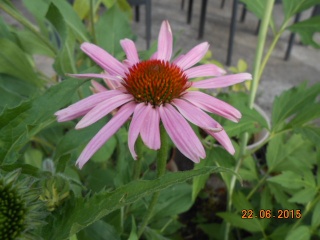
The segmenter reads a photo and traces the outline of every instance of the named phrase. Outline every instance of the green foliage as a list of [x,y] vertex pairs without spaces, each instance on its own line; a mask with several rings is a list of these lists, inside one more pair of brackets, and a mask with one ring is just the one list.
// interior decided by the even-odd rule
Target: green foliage
[[[65,239],[73,235],[93,223],[97,221],[109,213],[121,207],[125,206],[134,202],[141,198],[146,196],[156,191],[162,190],[175,184],[183,182],[194,177],[224,170],[216,167],[204,167],[203,169],[167,174],[160,178],[154,180],[134,181],[111,192],[106,191],[102,191],[92,196],[85,199],[82,198],[74,199],[64,206],[62,215],[57,212],[50,219],[46,219],[50,222],[43,230],[43,237],[46,239]],[[54,229],[59,229],[59,231],[55,231]]]
[[282,0],[284,12],[285,14],[285,20],[287,20],[289,19],[296,14],[313,6],[317,4],[320,4],[320,1],[318,0]]
[[297,23],[290,26],[288,29],[293,32],[297,33],[301,36],[301,40],[303,44],[312,46],[312,47],[320,49],[320,44],[317,43],[314,39],[314,34],[320,32],[320,16],[316,16],[316,17],[311,18]]
[[67,80],[51,88],[44,94],[32,100],[25,102],[13,109],[5,109],[0,116],[0,147],[1,145],[0,152],[1,165],[15,162],[18,158],[20,149],[35,135],[40,131],[51,124],[55,121],[54,113],[69,102],[73,94],[76,90],[83,82],[76,80]]

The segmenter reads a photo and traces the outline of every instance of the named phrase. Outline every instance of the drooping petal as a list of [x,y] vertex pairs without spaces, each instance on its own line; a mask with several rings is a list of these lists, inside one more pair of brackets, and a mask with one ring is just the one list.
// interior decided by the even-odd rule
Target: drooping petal
[[177,61],[174,63],[178,66],[184,70],[185,70],[191,67],[200,61],[204,56],[208,50],[209,48],[209,44],[206,42],[199,44],[193,48],[181,58]]
[[213,78],[204,80],[196,82],[195,81],[192,85],[193,87],[206,89],[213,88],[221,88],[229,86],[242,82],[246,80],[250,80],[252,79],[252,75],[248,73],[241,73],[237,74],[229,75]]
[[236,122],[238,122],[241,117],[241,114],[237,109],[230,105],[216,98],[201,92],[197,91],[190,91],[185,94],[184,94],[182,98],[187,100],[194,105],[206,111],[217,114],[230,120]]
[[197,107],[186,101],[181,99],[174,99],[172,103],[186,119],[193,123],[201,128],[209,130],[214,132],[218,132],[222,130],[223,129],[220,125],[219,123],[218,123],[207,114]]
[[220,76],[226,73],[226,71],[219,67],[213,64],[205,64],[203,65],[202,65],[190,68],[184,72],[189,79],[192,78],[202,77],[215,76]]
[[92,79],[91,83],[93,87],[92,88],[92,89],[94,93],[100,93],[98,92],[108,91],[108,89],[106,88],[98,82],[93,80]]
[[84,149],[78,159],[76,163],[79,167],[81,169],[84,165],[92,156],[110,137],[125,123],[132,113],[136,104],[132,102],[130,102],[120,108],[120,109],[108,123],[92,138],[88,144]]
[[125,53],[126,53],[127,59],[130,63],[132,65],[133,65],[139,62],[139,59],[137,50],[135,44],[132,40],[128,39],[124,39],[120,41],[120,43]]
[[78,123],[75,127],[76,129],[80,129],[88,126],[96,122],[108,114],[113,110],[122,105],[132,100],[133,100],[133,96],[129,94],[120,94],[122,95],[118,95],[100,103],[97,105],[86,114]]
[[126,69],[123,64],[103,49],[93,44],[85,42],[81,46],[82,51],[83,51],[94,61],[109,73],[113,75],[116,75],[125,76]]
[[145,145],[149,147],[150,149],[157,150],[160,148],[161,143],[160,139],[160,135],[159,122],[160,124],[159,108],[157,107],[154,108],[150,106],[147,110],[147,115],[146,113],[145,119],[140,131],[141,137]]
[[202,144],[186,120],[177,112],[172,105],[166,104],[165,106],[161,105],[159,109],[160,116],[163,124],[168,134],[176,146],[181,152],[183,154],[190,159],[196,163],[200,162],[200,158],[205,158],[206,154]]
[[137,159],[137,155],[134,148],[135,143],[139,135],[140,130],[142,125],[143,125],[145,117],[147,113],[147,108],[152,106],[146,106],[145,103],[141,103],[136,106],[130,125],[128,133],[128,146],[132,156],[135,160]]
[[169,61],[171,58],[172,54],[172,50],[173,40],[171,28],[168,21],[163,21],[161,27],[158,38],[158,44],[157,59],[162,60]]
[[115,96],[124,94],[120,91],[116,90],[109,90],[111,91],[106,91],[92,95],[75,103],[64,109],[58,111],[54,114],[57,116],[58,122],[62,122],[72,120],[76,118],[84,115],[88,112],[94,107],[98,104]]
[[230,139],[225,131],[226,130],[223,130],[219,132],[213,132],[205,130],[208,134],[212,136],[227,150],[230,154],[234,155],[235,151],[235,150]]

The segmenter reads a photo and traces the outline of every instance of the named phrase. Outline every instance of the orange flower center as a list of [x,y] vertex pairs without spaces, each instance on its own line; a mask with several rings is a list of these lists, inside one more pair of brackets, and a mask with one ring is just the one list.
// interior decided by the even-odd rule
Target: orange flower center
[[133,95],[136,101],[150,103],[154,106],[159,106],[166,103],[171,102],[175,98],[180,97],[191,85],[186,76],[181,69],[177,66],[167,61],[155,60],[147,60],[136,64],[129,69],[129,73],[127,73],[123,84],[127,91]]

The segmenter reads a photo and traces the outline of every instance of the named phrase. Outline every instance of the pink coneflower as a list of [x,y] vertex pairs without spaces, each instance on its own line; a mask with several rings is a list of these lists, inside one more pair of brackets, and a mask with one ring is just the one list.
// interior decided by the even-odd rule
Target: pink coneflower
[[[138,159],[135,151],[134,146],[139,134],[147,147],[156,150],[160,148],[160,120],[175,145],[185,156],[197,163],[206,156],[204,147],[187,121],[196,125],[212,136],[231,154],[235,152],[232,143],[220,124],[210,117],[205,111],[222,116],[237,123],[241,117],[241,113],[236,109],[223,101],[199,91],[188,91],[190,87],[206,89],[226,87],[252,78],[250,74],[244,73],[222,76],[226,72],[212,63],[193,67],[204,57],[209,48],[209,44],[205,42],[198,45],[185,54],[171,61],[173,40],[170,26],[168,21],[164,21],[161,26],[158,41],[158,48],[149,61],[140,61],[134,42],[129,39],[120,40],[121,45],[128,58],[121,63],[102,48],[90,43],[83,43],[80,48],[94,61],[105,70],[105,74],[76,74],[72,76],[83,78],[103,78],[109,86],[109,90],[97,82],[93,82],[94,94],[70,106],[55,113],[59,122],[68,121],[83,116],[76,126],[76,129],[84,128],[96,122],[116,109],[117,111],[109,122],[94,136],[78,158],[77,163],[81,168],[106,141],[132,116],[128,134],[128,141],[129,149],[134,159]],[[202,81],[192,82],[191,78],[215,76]]]

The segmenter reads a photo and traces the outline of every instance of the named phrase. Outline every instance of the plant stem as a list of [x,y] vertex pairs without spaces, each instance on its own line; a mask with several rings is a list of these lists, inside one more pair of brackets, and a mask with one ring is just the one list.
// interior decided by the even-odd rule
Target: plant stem
[[141,171],[142,155],[143,142],[142,142],[141,138],[138,138],[136,145],[138,158],[135,162],[134,160],[133,178],[133,180],[138,180],[140,176]]
[[[274,4],[274,0],[269,0],[267,2],[259,33],[258,39],[258,43],[255,57],[253,75],[253,82],[250,90],[249,107],[252,109],[254,105],[255,98],[262,73],[260,69],[261,69],[261,64],[263,53],[266,38],[271,17]],[[241,137],[240,146],[240,153],[238,159],[237,164],[234,171],[238,173],[245,155],[246,155],[246,148],[249,137],[248,133],[244,133]],[[229,212],[232,210],[232,196],[234,191],[236,179],[236,175],[233,175],[231,180],[229,192],[228,197],[228,204],[227,208]],[[227,222],[224,239],[227,240],[229,239],[229,234],[231,225]]]
[[95,30],[94,21],[94,15],[95,13],[93,3],[94,0],[90,0],[90,15],[91,31],[91,35],[92,33],[94,43],[96,44],[97,42]]
[[[161,146],[159,150],[158,149],[157,166],[157,176],[158,178],[164,175],[166,167],[167,156],[168,148],[167,136],[164,128],[161,124],[160,130]],[[140,228],[137,235],[139,239],[140,238],[145,229],[145,228],[148,224],[148,223],[151,218],[160,194],[159,190],[153,194],[152,198],[147,210]]]
[[[266,2],[266,7],[262,21],[260,31],[259,30],[258,43],[255,58],[253,72],[253,82],[251,87],[250,92],[249,104],[250,108],[253,108],[255,98],[259,84],[260,79],[262,75],[261,68],[261,63],[263,52],[269,24],[274,4],[274,0],[270,0]],[[265,57],[265,65],[269,58],[268,56],[267,60]]]

